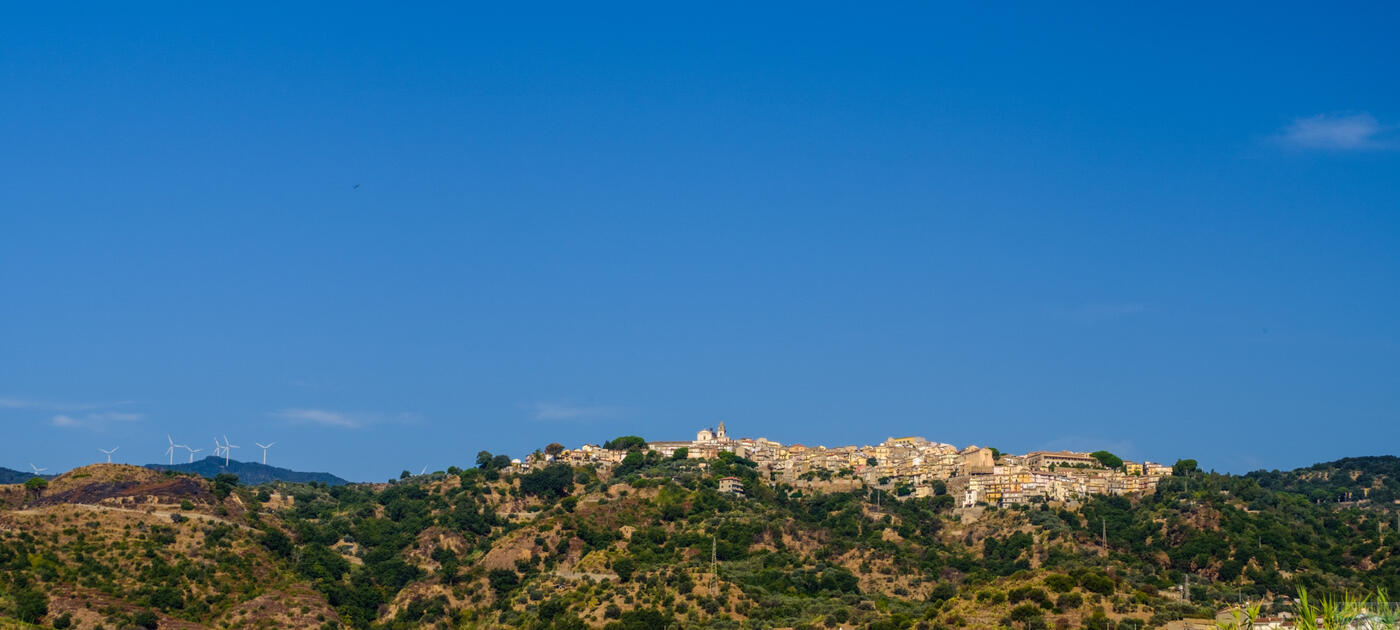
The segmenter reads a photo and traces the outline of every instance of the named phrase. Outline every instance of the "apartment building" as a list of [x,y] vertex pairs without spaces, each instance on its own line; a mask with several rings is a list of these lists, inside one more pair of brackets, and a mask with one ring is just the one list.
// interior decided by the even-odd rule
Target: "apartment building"
[[723,494],[727,494],[739,496],[744,496],[745,494],[742,482],[739,478],[730,476],[722,478],[718,480],[718,491]]

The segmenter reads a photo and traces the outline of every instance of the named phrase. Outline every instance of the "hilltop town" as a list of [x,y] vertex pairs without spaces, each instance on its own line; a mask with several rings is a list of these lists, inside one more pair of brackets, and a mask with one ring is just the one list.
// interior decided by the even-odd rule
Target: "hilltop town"
[[524,630],[778,629],[787,628],[1088,628],[1099,630],[1210,628],[1247,610],[1256,622],[1303,610],[1293,593],[1395,592],[1400,564],[1400,461],[1393,457],[1350,458],[1294,471],[1220,476],[1182,459],[1167,476],[1165,466],[1124,462],[1106,452],[1002,454],[991,448],[958,448],[917,438],[893,438],[875,446],[821,448],[730,437],[722,425],[683,442],[649,442],[633,435],[570,450],[555,442],[521,462],[482,451],[474,467],[403,476],[383,483],[274,482],[251,485],[224,471],[207,480],[192,472],[102,462],[0,489],[0,627],[111,628],[520,628]]
[[[1160,478],[1171,475],[1174,467],[1158,463],[1127,461],[1105,452],[1038,451],[1017,455],[974,445],[962,448],[917,437],[892,437],[877,445],[828,447],[797,444],[786,445],[764,438],[731,438],[723,421],[717,427],[700,429],[692,441],[645,441],[645,450],[670,458],[713,460],[722,452],[754,462],[769,482],[782,482],[797,488],[815,488],[830,491],[848,490],[863,486],[887,490],[897,498],[924,497],[948,494],[959,508],[982,504],[1002,506],[1048,501],[1070,501],[1094,495],[1138,495],[1154,492]],[[527,470],[557,461],[608,468],[622,463],[629,449],[588,444],[556,453],[536,453],[520,465]]]

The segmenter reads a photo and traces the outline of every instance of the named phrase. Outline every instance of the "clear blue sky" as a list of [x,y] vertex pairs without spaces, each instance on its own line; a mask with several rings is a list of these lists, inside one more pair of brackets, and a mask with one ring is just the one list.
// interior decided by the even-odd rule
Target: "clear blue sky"
[[161,461],[167,433],[208,450],[223,432],[256,460],[255,441],[277,441],[270,462],[364,480],[470,463],[479,449],[520,456],[553,440],[573,446],[625,434],[676,440],[723,419],[734,433],[792,442],[859,445],[907,434],[1019,452],[1042,448],[1109,449],[1129,458],[1169,461],[1188,456],[1221,471],[1292,467],[1343,456],[1396,452],[1400,431],[1400,11],[1393,5],[1179,5],[1157,8],[832,3],[434,8],[363,4],[75,7],[28,3],[0,11],[0,466],[61,469],[98,460],[97,449],[120,445],[118,461]]

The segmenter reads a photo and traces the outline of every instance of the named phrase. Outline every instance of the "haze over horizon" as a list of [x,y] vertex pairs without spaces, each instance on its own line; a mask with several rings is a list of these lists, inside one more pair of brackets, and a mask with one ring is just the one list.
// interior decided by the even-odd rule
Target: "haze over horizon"
[[1019,453],[1039,449],[1109,450],[1131,460],[1193,458],[1216,470],[1286,469],[1347,456],[1394,454],[1400,441],[1400,84],[1396,6],[1338,12],[1319,6],[1046,7],[777,5],[737,7],[370,8],[168,6],[105,7],[7,6],[0,27],[0,173],[0,467],[57,471],[105,459],[97,449],[121,446],[113,461],[162,463],[166,434],[199,448],[227,433],[241,461],[260,461],[254,442],[278,441],[268,464],[365,481],[471,464],[480,449],[520,457],[555,440],[571,447],[625,434],[679,440],[724,420],[734,435],[808,444],[872,444],[902,434]]

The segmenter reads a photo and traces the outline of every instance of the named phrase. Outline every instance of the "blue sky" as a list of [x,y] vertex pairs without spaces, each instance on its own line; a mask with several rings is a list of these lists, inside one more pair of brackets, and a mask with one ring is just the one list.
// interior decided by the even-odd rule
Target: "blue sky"
[[520,456],[553,440],[573,445],[630,433],[675,440],[724,419],[733,433],[810,444],[873,443],[904,434],[1020,452],[1041,448],[1109,449],[1136,460],[1194,457],[1218,471],[1287,468],[1348,455],[1394,453],[1400,434],[1400,80],[1400,9],[1384,5],[1175,5],[1163,7],[785,4],[479,7],[145,5],[60,11],[32,3],[3,9],[0,34],[0,466],[65,468],[95,461],[113,445],[121,462],[160,461],[166,434],[201,447],[225,432],[253,460],[255,441],[277,441],[269,462],[366,480],[469,463],[480,449]]

